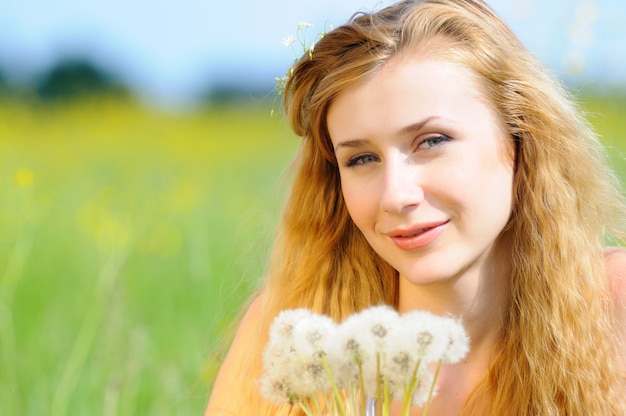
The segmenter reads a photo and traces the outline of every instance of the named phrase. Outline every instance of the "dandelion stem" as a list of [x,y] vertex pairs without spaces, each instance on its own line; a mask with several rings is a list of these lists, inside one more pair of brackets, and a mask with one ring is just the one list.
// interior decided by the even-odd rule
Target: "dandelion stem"
[[321,354],[321,359],[323,366],[326,371],[330,381],[334,398],[338,405],[341,415],[346,416],[346,412],[341,395],[338,388],[327,360],[325,354]]
[[366,413],[366,398],[363,372],[362,363],[358,362],[359,385],[359,387],[361,415],[365,415]]
[[409,416],[410,408],[412,397],[416,390],[419,383],[419,379],[417,375],[418,370],[421,364],[421,359],[417,361],[417,362],[413,370],[411,381],[408,388],[405,392],[404,399],[403,403],[402,416]]
[[382,412],[381,405],[382,407],[382,399],[381,401],[382,396],[380,382],[379,383],[380,377],[380,355],[378,352],[376,355],[376,379],[375,377],[376,383],[376,414],[378,414]]
[[[335,402],[336,402],[334,395],[330,395],[330,398],[328,394],[324,393],[325,394],[322,394],[324,405],[325,403],[326,409],[331,409],[333,415],[336,414],[336,410],[337,406]],[[321,415],[322,413],[318,406],[318,412],[317,414]]]
[[[310,405],[306,403],[302,400],[298,399],[296,403],[298,404],[298,405],[303,411],[307,416],[313,416],[315,415],[312,410]],[[315,403],[317,407],[317,402],[315,402]]]
[[359,415],[355,410],[359,408],[358,403],[357,394],[358,394],[356,385],[351,382],[348,386],[346,395],[347,401],[347,408],[346,410],[348,414],[353,415]]
[[427,416],[428,411],[433,395],[436,382],[439,372],[441,368],[442,362],[443,361],[439,360],[434,374],[433,380],[431,384],[427,399],[425,404],[423,410],[422,416]]
[[388,379],[387,377],[384,377],[383,384],[383,416],[389,416],[390,406],[389,386]]

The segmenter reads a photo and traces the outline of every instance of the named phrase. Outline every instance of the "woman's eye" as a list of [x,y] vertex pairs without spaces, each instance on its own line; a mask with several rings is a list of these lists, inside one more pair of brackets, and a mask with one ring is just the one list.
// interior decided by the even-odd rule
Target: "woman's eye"
[[442,144],[451,140],[451,138],[445,135],[438,135],[436,136],[429,137],[421,141],[418,145],[418,149],[423,150],[429,150],[437,147],[442,145]]
[[351,158],[350,158],[346,164],[347,167],[361,166],[364,165],[378,161],[378,159],[373,155],[369,154],[366,154],[362,155],[358,155]]

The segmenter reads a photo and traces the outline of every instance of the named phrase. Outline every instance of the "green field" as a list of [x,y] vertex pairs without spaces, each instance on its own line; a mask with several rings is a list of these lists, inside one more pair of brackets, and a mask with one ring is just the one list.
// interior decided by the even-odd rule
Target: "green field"
[[[217,362],[213,357],[240,305],[262,276],[285,184],[281,179],[298,143],[280,116],[270,117],[266,106],[231,109],[210,109],[184,114],[163,114],[124,101],[83,102],[62,107],[44,107],[13,103],[0,104],[0,415],[186,415],[203,414]],[[626,163],[621,155],[626,152],[626,99],[606,98],[585,99],[585,108],[611,151],[612,159],[622,178],[626,178]]]

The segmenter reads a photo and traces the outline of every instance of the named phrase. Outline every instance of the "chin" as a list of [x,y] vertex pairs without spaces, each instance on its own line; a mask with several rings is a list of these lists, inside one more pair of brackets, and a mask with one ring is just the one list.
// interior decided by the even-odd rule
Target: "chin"
[[450,282],[454,281],[455,274],[445,274],[439,273],[435,274],[427,273],[411,274],[405,275],[401,273],[401,274],[407,282],[415,286],[419,286],[423,287]]

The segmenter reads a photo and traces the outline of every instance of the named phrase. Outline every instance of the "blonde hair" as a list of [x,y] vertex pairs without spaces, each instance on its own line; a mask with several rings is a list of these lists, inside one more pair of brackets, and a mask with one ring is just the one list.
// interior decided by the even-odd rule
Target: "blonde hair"
[[489,103],[500,116],[515,151],[514,205],[510,220],[502,236],[512,242],[510,305],[487,377],[475,389],[465,408],[469,415],[477,404],[489,406],[489,415],[625,415],[626,405],[617,387],[623,375],[619,372],[602,249],[607,236],[624,239],[624,206],[618,181],[607,166],[603,149],[561,85],[526,51],[513,33],[483,2],[475,0],[405,0],[372,14],[357,14],[346,24],[331,31],[316,44],[313,56],[303,55],[286,84],[285,109],[293,129],[303,139],[296,164],[293,186],[275,243],[268,279],[263,289],[264,312],[260,319],[258,345],[251,345],[245,387],[252,414],[299,414],[297,409],[273,407],[257,396],[254,381],[260,373],[260,358],[270,322],[280,310],[305,306],[339,319],[370,305],[381,303],[396,305],[398,296],[397,273],[371,249],[348,215],[341,193],[338,170],[326,124],[326,113],[334,98],[344,90],[368,79],[396,53],[417,48],[432,39],[443,38],[447,41],[443,56],[467,66],[475,73]]

